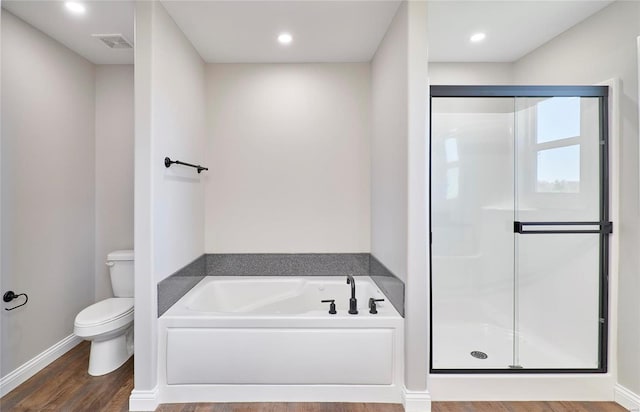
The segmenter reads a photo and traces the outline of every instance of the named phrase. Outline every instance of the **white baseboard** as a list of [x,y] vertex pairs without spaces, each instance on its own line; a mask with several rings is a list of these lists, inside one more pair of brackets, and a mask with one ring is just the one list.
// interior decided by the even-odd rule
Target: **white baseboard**
[[259,402],[345,402],[382,403],[402,403],[402,389],[394,385],[296,385],[204,384],[165,385],[161,384],[157,401],[161,403],[212,403]]
[[157,386],[150,390],[138,390],[134,389],[131,394],[129,400],[129,410],[132,411],[155,411],[155,410],[159,404],[158,397],[158,388]]
[[0,396],[4,396],[43,369],[51,363],[80,343],[83,339],[71,334],[47,349],[5,376],[0,379]]
[[404,387],[402,394],[402,401],[404,408],[405,412],[431,412],[431,397],[429,391],[411,391]]
[[627,409],[631,411],[640,411],[640,395],[633,392],[623,386],[616,384],[614,388],[614,401]]

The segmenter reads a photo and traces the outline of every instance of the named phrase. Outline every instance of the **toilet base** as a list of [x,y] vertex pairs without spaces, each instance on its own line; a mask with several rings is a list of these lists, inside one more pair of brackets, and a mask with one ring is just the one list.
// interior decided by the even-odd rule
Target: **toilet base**
[[123,333],[109,339],[97,341],[92,339],[91,344],[88,373],[93,376],[100,376],[112,372],[124,364],[133,354],[133,327],[131,326]]

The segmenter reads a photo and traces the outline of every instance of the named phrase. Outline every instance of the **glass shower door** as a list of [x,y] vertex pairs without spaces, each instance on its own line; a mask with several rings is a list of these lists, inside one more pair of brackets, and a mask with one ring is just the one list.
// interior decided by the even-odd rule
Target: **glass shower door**
[[513,254],[514,178],[514,99],[508,98],[432,98],[432,133],[431,193],[432,255],[432,367],[436,369],[471,369],[506,368],[513,363],[513,318],[514,258]]
[[600,253],[602,229],[606,229],[601,216],[600,165],[601,150],[599,98],[594,97],[549,97],[545,98],[516,98],[516,183],[514,236],[515,248],[514,298],[516,302],[514,321],[514,366],[530,369],[595,369],[599,366],[600,300]]
[[608,236],[612,225],[608,220],[607,127],[607,87],[449,86],[432,86],[431,107],[431,194],[431,371],[435,373],[466,372],[606,372]]

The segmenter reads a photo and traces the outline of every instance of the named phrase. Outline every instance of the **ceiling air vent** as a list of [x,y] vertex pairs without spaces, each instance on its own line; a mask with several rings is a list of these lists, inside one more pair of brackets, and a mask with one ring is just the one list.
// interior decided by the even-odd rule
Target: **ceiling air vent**
[[92,38],[93,37],[99,40],[108,47],[112,49],[129,49],[133,48],[132,44],[123,36],[120,34],[92,34]]

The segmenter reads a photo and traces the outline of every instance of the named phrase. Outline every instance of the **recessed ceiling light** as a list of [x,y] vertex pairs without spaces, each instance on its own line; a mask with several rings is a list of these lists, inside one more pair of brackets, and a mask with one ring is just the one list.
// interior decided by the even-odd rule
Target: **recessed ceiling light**
[[470,38],[470,41],[476,43],[481,41],[485,39],[486,38],[486,34],[482,32],[481,32],[473,34]]
[[84,6],[84,4],[76,2],[77,1],[68,1],[64,3],[64,4],[68,11],[69,10],[71,13],[76,14],[85,14],[83,13],[88,10]]
[[293,39],[291,34],[289,33],[284,32],[284,33],[279,34],[278,38],[278,42],[284,45],[287,45],[291,43]]

